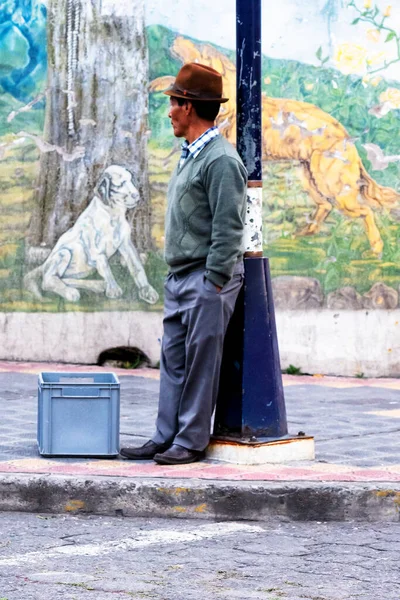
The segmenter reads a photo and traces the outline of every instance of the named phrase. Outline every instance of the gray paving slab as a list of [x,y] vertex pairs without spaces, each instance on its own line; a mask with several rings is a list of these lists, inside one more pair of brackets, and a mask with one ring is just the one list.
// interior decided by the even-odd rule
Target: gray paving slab
[[[400,418],[371,414],[377,411],[387,411],[400,410],[400,390],[364,386],[357,388],[341,388],[318,385],[294,385],[285,387],[285,398],[290,433],[297,434],[300,430],[315,437],[317,462],[368,467],[382,467],[400,463]],[[24,373],[0,373],[0,405],[3,409],[0,424],[0,462],[38,455],[36,440],[37,416],[37,376]],[[157,380],[134,376],[123,376],[121,380],[121,446],[145,442],[152,434],[157,409],[159,384]],[[74,461],[78,459],[62,459]]]
[[[400,388],[396,382],[364,382],[359,388],[350,380],[330,379],[317,384],[311,379],[288,378],[285,394],[290,434],[304,433],[315,436],[317,460],[280,465],[244,466],[219,464],[211,461],[163,470],[151,460],[141,464],[130,461],[66,458],[46,460],[39,457],[36,440],[37,416],[37,375],[18,371],[8,372],[2,364],[0,375],[0,405],[2,409],[0,424],[0,511],[15,511],[59,513],[78,510],[87,514],[122,514],[128,516],[152,516],[215,519],[248,519],[262,522],[269,518],[285,517],[295,521],[350,520],[398,523],[400,519]],[[159,384],[151,372],[145,376],[121,376],[121,446],[141,444],[152,435],[157,408]]]

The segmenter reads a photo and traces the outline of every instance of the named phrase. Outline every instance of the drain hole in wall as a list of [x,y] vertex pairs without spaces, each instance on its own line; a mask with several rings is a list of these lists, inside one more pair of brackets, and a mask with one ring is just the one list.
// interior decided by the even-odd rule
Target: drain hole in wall
[[147,367],[151,366],[151,362],[148,356],[139,349],[135,347],[124,347],[111,348],[104,351],[99,355],[97,363],[100,366],[104,366],[116,368],[135,369],[141,367]]

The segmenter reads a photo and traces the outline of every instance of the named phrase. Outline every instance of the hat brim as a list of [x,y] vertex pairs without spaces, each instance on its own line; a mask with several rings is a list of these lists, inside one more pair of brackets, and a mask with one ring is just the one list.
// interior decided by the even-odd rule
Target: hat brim
[[187,100],[198,102],[213,102],[224,103],[228,101],[228,98],[218,97],[199,97],[189,93],[185,94],[171,87],[163,91],[164,94],[170,96]]

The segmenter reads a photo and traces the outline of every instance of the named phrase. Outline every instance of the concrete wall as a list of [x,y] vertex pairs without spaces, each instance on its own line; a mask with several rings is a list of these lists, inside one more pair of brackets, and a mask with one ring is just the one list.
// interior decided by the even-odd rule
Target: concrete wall
[[[235,144],[235,18],[232,0],[164,3],[160,0],[92,0],[17,0],[0,6],[0,49],[3,58],[0,73],[0,358],[96,363],[99,353],[110,347],[134,346],[158,362],[165,269],[163,254],[166,185],[179,157],[179,142],[174,139],[167,116],[168,98],[161,93],[186,61],[200,61],[223,73],[225,93],[229,98],[217,119],[222,134]],[[400,27],[400,6],[388,6],[385,0],[316,1],[282,0],[277,7],[265,2],[263,17],[263,92],[264,252],[270,259],[283,368],[291,364],[305,372],[400,376],[400,350],[396,341],[400,278],[400,135],[400,55],[397,33]],[[123,185],[123,198],[112,197],[115,184]],[[106,209],[110,218],[98,218]]]
[[162,312],[147,313],[142,311],[120,312],[107,312],[72,312],[64,314],[32,313],[1,313],[0,318],[0,359],[18,361],[51,361],[81,364],[96,364],[101,353],[105,350],[124,346],[139,349],[155,366],[159,360],[162,331]]
[[277,313],[277,326],[282,368],[286,368],[291,365],[301,368],[302,373],[334,375],[354,377],[398,377],[400,373],[400,310],[386,311],[348,311],[309,310],[305,311],[283,311]]
[[[383,377],[398,377],[400,372],[400,333],[400,310],[386,311],[347,311],[309,310],[305,311],[278,311],[276,316],[282,369],[293,365],[305,373],[346,376]],[[69,313],[65,315],[40,313],[9,313],[0,315],[0,360],[47,361],[92,364],[97,362],[101,352],[113,347],[126,346],[140,349],[155,366],[159,359],[162,330],[162,316],[160,312],[147,313],[138,311],[121,313],[100,312],[96,313]]]

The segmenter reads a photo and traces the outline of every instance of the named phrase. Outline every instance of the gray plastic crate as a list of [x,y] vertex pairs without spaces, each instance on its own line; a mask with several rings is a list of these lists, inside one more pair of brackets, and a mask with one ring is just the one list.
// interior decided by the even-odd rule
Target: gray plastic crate
[[40,373],[38,381],[38,445],[40,454],[44,456],[59,456],[112,457],[118,454],[119,448],[120,382],[113,373]]

